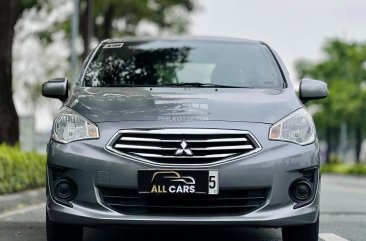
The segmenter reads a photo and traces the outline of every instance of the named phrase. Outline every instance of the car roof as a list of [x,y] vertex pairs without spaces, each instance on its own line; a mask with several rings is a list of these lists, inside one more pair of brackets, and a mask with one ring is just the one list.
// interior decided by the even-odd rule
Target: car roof
[[107,39],[102,42],[102,43],[106,43],[127,42],[131,42],[152,41],[162,40],[171,41],[196,41],[215,42],[238,42],[243,43],[260,44],[264,44],[264,42],[255,40],[246,39],[240,38],[226,37],[222,37],[200,36],[180,36],[178,37],[127,37],[119,39]]

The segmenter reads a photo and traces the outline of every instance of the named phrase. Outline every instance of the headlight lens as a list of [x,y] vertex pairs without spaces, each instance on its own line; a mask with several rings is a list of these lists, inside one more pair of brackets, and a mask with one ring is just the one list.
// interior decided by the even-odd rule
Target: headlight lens
[[99,138],[99,131],[96,125],[79,114],[68,108],[64,107],[61,112],[56,118],[54,122],[53,133],[53,139],[59,142],[67,143],[78,140],[87,139],[95,139]]
[[283,119],[274,124],[270,129],[269,136],[269,140],[278,140],[292,142],[302,145],[306,145],[311,143],[315,141],[316,135],[315,131],[315,127],[311,116],[305,109],[301,108]]

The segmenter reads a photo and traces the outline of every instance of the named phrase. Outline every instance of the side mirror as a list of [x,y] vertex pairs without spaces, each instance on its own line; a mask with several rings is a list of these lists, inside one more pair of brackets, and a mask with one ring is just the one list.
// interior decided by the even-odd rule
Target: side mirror
[[305,103],[309,100],[312,100],[326,98],[328,95],[328,91],[327,84],[322,81],[310,79],[302,79],[300,83],[299,93],[299,97],[302,102]]
[[61,100],[61,101],[65,101],[68,97],[68,79],[66,78],[59,78],[55,79],[52,79],[46,82],[42,85],[42,95],[46,97],[53,98],[57,98]]

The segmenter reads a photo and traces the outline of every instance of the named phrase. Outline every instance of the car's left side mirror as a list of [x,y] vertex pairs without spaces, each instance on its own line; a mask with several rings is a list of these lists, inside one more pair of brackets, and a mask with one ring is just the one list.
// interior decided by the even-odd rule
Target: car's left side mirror
[[46,82],[42,85],[42,95],[46,97],[59,99],[64,102],[68,97],[68,79],[66,78],[58,78],[56,79],[52,79]]
[[300,83],[299,93],[299,97],[302,102],[304,103],[308,101],[308,100],[312,100],[326,98],[328,95],[328,90],[327,85],[325,82],[317,80],[309,79],[302,79]]

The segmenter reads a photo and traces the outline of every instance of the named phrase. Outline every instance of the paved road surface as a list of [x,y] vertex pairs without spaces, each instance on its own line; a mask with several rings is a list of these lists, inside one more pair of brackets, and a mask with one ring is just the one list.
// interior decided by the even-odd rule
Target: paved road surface
[[[366,241],[366,178],[352,177],[328,176],[323,176],[322,185],[321,215],[320,236],[319,240],[330,241]],[[89,228],[85,230],[85,236],[84,241],[121,241],[150,240],[152,236],[158,235],[159,239],[163,241],[173,240],[178,241],[197,240],[254,241],[281,241],[281,233],[279,229],[230,228],[221,228],[217,229],[203,228],[173,228],[165,229],[161,228],[157,229],[147,228],[115,230],[97,230]],[[44,208],[43,204],[37,205],[11,212],[0,214],[0,241],[45,241]]]

